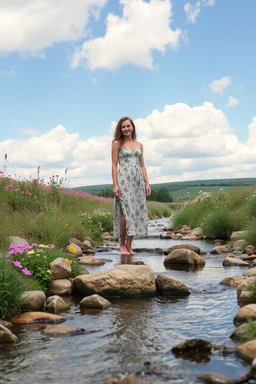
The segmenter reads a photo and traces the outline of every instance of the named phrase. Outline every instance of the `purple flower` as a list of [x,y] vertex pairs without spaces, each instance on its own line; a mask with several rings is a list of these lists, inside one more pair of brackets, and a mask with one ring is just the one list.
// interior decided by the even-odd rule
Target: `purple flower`
[[32,275],[31,270],[30,272],[27,268],[23,268],[22,271],[23,274],[27,276]]
[[23,268],[22,264],[18,261],[13,261],[12,264],[16,267],[21,269],[22,268]]

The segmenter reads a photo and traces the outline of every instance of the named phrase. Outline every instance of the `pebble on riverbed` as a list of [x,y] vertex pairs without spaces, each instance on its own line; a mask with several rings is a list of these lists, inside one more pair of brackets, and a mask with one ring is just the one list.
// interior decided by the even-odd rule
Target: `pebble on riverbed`
[[18,340],[17,336],[12,333],[8,328],[0,324],[0,344],[3,343],[16,343]]

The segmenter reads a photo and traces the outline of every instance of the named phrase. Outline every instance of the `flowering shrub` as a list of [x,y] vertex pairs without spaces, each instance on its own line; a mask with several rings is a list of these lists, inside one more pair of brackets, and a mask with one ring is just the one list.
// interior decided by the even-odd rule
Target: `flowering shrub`
[[50,263],[57,258],[62,257],[66,259],[71,265],[72,272],[71,276],[75,276],[80,273],[81,269],[79,263],[73,260],[71,255],[67,257],[67,254],[63,252],[56,249],[54,244],[47,245],[41,244],[37,245],[36,243],[30,244],[27,243],[23,245],[15,245],[11,244],[8,252],[6,257],[9,261],[21,274],[25,275],[30,276],[34,279],[38,280],[42,290],[47,292],[50,282],[52,279],[52,274],[50,268]]
[[109,231],[113,229],[113,214],[108,211],[104,208],[96,208],[93,212],[92,214],[86,213],[80,213],[79,215],[81,223],[88,229],[93,238],[99,238],[102,234],[105,231]]

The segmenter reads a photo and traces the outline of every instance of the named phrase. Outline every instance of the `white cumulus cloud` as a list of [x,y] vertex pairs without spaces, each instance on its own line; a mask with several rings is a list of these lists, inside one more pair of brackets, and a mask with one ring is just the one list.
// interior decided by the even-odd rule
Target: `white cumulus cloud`
[[236,106],[239,105],[240,102],[238,101],[240,100],[232,96],[229,96],[228,102],[227,105],[228,108],[231,108]]
[[46,48],[51,46],[56,43],[63,42],[75,41],[85,36],[87,24],[91,16],[97,18],[101,8],[106,4],[107,0],[77,0],[73,1],[69,0],[0,0],[0,18],[1,22],[0,45],[0,53],[20,52],[25,53],[38,54]]
[[225,76],[227,77],[223,77],[217,80],[212,81],[209,85],[209,88],[213,91],[211,92],[222,94],[224,90],[228,88],[231,85],[232,81],[231,77],[229,76]]
[[[143,144],[145,160],[149,177],[151,183],[175,181],[220,178],[243,177],[255,177],[256,163],[256,115],[248,126],[248,140],[244,143],[239,141],[224,112],[214,107],[212,103],[206,102],[198,106],[192,106],[182,103],[167,105],[161,111],[155,110],[144,118],[135,119],[138,138]],[[80,138],[79,133],[69,133],[67,129],[60,125],[43,134],[35,134],[31,137],[20,139],[11,139],[0,142],[0,153],[8,154],[7,173],[23,177],[36,176],[38,166],[40,166],[40,177],[48,178],[51,174],[58,174],[64,178],[66,167],[71,186],[78,186],[111,183],[111,144],[115,122],[109,122],[109,132],[102,136],[93,136],[85,140]]]
[[216,4],[216,0],[200,0],[202,1],[197,1],[194,5],[189,2],[184,5],[184,11],[187,18],[188,22],[192,23],[196,23],[196,21],[201,11],[201,8],[204,7],[212,7]]
[[123,7],[123,13],[121,17],[111,13],[107,15],[106,24],[106,32],[104,36],[95,38],[85,41],[82,47],[76,50],[73,56],[72,64],[73,68],[82,65],[86,65],[92,70],[99,68],[105,68],[111,70],[126,64],[132,64],[148,68],[153,68],[153,52],[156,51],[163,53],[169,48],[178,49],[182,33],[180,29],[173,30],[170,26],[172,19],[172,7],[171,0],[120,0],[119,2]]

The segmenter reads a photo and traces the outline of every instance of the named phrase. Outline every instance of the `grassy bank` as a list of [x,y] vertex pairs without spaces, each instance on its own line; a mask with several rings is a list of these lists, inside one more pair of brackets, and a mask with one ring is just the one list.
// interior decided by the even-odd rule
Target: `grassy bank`
[[247,230],[246,236],[249,243],[255,245],[256,245],[256,196],[255,187],[245,187],[241,188],[232,188],[228,193],[221,190],[214,194],[208,194],[202,193],[195,199],[188,202],[175,214],[173,224],[174,228],[179,228],[186,224],[194,228],[199,226],[202,227],[204,234],[207,236],[223,239],[228,239],[233,231],[242,230]]
[[[113,199],[93,196],[86,192],[70,190],[62,187],[62,182],[57,175],[53,175],[47,183],[41,179],[20,181],[4,176],[0,172],[0,214],[1,218],[0,225],[0,318],[7,318],[17,311],[21,294],[27,289],[38,289],[46,292],[52,279],[51,272],[49,268],[51,262],[60,257],[66,260],[71,266],[71,278],[81,273],[80,265],[73,257],[72,252],[65,251],[69,238],[76,238],[82,241],[88,236],[98,243],[101,243],[101,236],[104,231],[113,231]],[[171,216],[171,209],[166,203],[148,202],[149,218]],[[10,245],[10,236],[18,236],[26,240],[28,244],[21,246]]]

